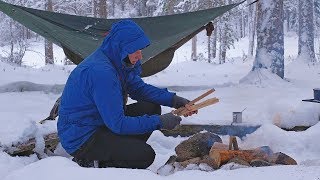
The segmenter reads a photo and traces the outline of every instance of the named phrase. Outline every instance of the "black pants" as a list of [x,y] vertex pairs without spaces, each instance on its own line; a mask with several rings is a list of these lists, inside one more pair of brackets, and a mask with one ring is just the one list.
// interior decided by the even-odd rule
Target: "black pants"
[[[70,155],[74,156],[79,165],[86,166],[90,166],[88,163],[92,164],[93,160],[99,160],[99,167],[108,167],[131,168],[135,168],[144,169],[150,166],[153,162],[155,157],[155,153],[152,147],[146,143],[151,134],[152,133],[137,135],[119,135],[114,133],[105,126],[102,126],[92,135],[86,143],[81,146],[82,147],[75,152]],[[128,116],[135,116],[161,114],[161,106],[147,102],[138,102],[126,106],[125,114]]]

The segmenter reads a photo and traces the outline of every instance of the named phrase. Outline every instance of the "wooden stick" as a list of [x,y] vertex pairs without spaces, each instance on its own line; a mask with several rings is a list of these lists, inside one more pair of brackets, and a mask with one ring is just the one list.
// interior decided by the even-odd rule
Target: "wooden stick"
[[229,136],[229,146],[228,150],[232,150],[233,148],[232,149],[233,143],[232,144],[233,136]]
[[232,140],[233,148],[235,150],[239,150],[239,148],[236,137],[234,135]]
[[239,150],[238,144],[235,136],[229,136],[229,150]]
[[205,107],[216,103],[219,102],[219,99],[215,98],[211,98],[211,99],[206,100],[198,104],[193,104],[195,105],[190,106],[190,110],[186,109],[186,108],[176,115],[181,116],[182,116],[190,112],[192,112],[200,109]]
[[[211,89],[198,97],[188,103],[188,105],[192,106],[194,104],[205,97],[214,92],[216,90],[213,88]],[[178,114],[182,112],[185,108],[186,107],[181,107],[177,109],[172,113],[177,114]]]

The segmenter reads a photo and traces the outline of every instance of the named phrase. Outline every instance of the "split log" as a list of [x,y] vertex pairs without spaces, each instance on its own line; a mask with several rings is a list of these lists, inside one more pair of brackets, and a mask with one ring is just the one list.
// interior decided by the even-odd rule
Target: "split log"
[[199,157],[194,157],[196,158],[189,159],[182,162],[179,162],[181,166],[183,166],[185,168],[190,164],[194,164],[199,165],[201,160],[201,158]]
[[222,143],[222,142],[221,138],[217,135],[213,133],[207,132],[203,133],[199,133],[193,136],[188,139],[183,141],[178,145],[175,147],[175,151],[177,155],[177,161],[181,161],[180,162],[197,157],[201,157],[205,155],[208,155],[210,150],[212,146],[215,142],[219,142]]
[[261,147],[251,150],[231,150],[215,149],[211,149],[209,153],[210,158],[213,160],[215,164],[220,167],[221,165],[225,164],[229,161],[234,158],[239,158],[244,160],[248,162],[249,164],[252,160],[256,159],[260,159],[268,161],[268,159],[271,155],[270,153],[265,151],[265,149],[266,148]]
[[211,148],[212,149],[219,149],[228,150],[229,149],[230,150],[228,146],[228,145],[222,143],[216,142],[215,142]]
[[218,164],[214,164],[216,163],[208,156],[210,155],[206,155],[204,156],[203,156],[200,162],[200,165],[202,163],[206,164],[212,168],[214,169],[218,169],[220,167],[216,165]]
[[297,165],[297,163],[294,159],[287,155],[281,152],[276,152],[278,153],[275,153],[271,156],[270,161],[271,163],[285,165]]

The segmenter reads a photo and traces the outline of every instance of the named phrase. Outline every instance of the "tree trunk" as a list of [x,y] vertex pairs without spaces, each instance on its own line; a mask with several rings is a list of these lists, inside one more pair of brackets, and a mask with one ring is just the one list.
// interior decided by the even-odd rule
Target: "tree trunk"
[[213,37],[211,38],[212,44],[212,52],[211,50],[212,55],[211,55],[213,59],[216,58],[216,53],[217,39],[217,34],[218,36],[217,31],[217,27],[218,29],[217,24],[218,23],[214,23],[214,25],[215,29],[214,27]]
[[165,7],[165,11],[167,15],[174,14],[174,6],[175,0],[168,0]]
[[128,2],[129,6],[133,7],[134,5],[134,0],[128,0]]
[[312,0],[299,0],[299,33],[298,52],[298,56],[305,61],[310,62],[314,62],[316,61],[314,47],[314,21],[313,23],[314,18],[313,14],[314,8],[314,1]]
[[226,34],[227,34],[226,31],[226,27],[225,25],[223,29],[220,28],[220,39],[219,54],[219,64],[221,64],[225,63],[226,57],[226,42],[227,44],[226,39],[227,39]]
[[147,0],[140,0],[139,3],[140,1],[139,6],[139,10],[138,13],[139,11],[139,16],[146,16],[147,14],[147,9],[146,4]]
[[288,33],[290,30],[290,11],[288,10],[286,10],[286,29]]
[[53,43],[46,39],[45,40],[45,64],[54,64],[53,53]]
[[258,1],[258,7],[257,12],[258,10],[257,25],[257,47],[255,60],[253,66],[253,71],[262,68],[268,69],[273,73],[277,74],[279,77],[284,78],[284,45],[283,22],[283,0],[273,0],[271,1]]
[[[249,32],[248,34],[249,38],[249,43],[248,56],[251,57],[253,56],[254,46],[255,29],[256,25],[256,6],[257,5],[253,4],[249,6],[248,23],[249,28],[248,26]],[[249,4],[249,1],[248,2]]]
[[247,33],[246,35],[247,30],[246,29],[247,25],[246,22],[247,24],[246,17],[242,12],[242,22],[243,26],[242,24],[243,29],[243,33],[241,34],[243,34],[242,38],[246,37]]
[[[53,49],[53,43],[50,41],[46,39],[45,40],[45,64],[54,64]],[[47,0],[46,3],[46,10],[49,11],[53,11],[53,7],[52,0]]]
[[[98,8],[98,17],[103,18],[107,18],[107,5],[106,0],[98,0],[98,4],[97,2]],[[112,0],[111,5],[112,3],[111,7],[112,5],[112,9],[111,13],[113,17],[114,15],[114,2],[115,4],[114,0]]]
[[149,0],[148,2],[147,0],[148,4],[146,3],[147,12],[145,13],[147,13],[146,16],[151,17],[152,17],[157,8],[157,3],[153,0],[154,1]]
[[121,11],[124,11],[125,9],[125,1],[124,0],[120,0],[119,4],[120,2]]
[[244,28],[243,24],[243,21],[244,17],[243,19],[243,14],[241,10],[241,14],[239,18],[239,34],[240,38],[243,38],[244,37],[243,32],[243,26]]
[[8,20],[10,21],[10,37],[11,35],[10,42],[10,52],[9,61],[15,63],[14,60],[15,62],[14,57],[14,43],[13,28],[13,21],[12,19]]
[[197,61],[197,57],[198,59],[197,54],[197,36],[194,36],[192,39],[192,51],[191,58],[193,61]]
[[97,1],[98,0],[92,0],[92,9],[93,17],[98,17],[98,13],[97,8],[98,8]]

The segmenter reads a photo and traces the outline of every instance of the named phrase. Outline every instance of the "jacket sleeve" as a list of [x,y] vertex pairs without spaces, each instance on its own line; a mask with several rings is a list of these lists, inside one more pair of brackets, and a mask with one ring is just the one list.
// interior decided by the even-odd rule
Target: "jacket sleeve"
[[151,116],[146,115],[142,116],[134,117],[125,116],[123,108],[123,102],[121,90],[121,86],[117,76],[113,69],[110,69],[101,67],[97,67],[89,72],[89,86],[92,98],[106,126],[114,132],[114,133],[126,135],[131,134],[141,134],[151,132],[159,128],[160,124],[160,120],[159,116],[155,115]]
[[144,82],[139,75],[131,74],[130,78],[128,78],[127,82],[127,86],[128,92],[131,98],[138,101],[140,100],[147,101],[166,106],[172,107],[172,100],[174,93],[168,92],[167,88],[163,89],[159,88],[151,85]]

